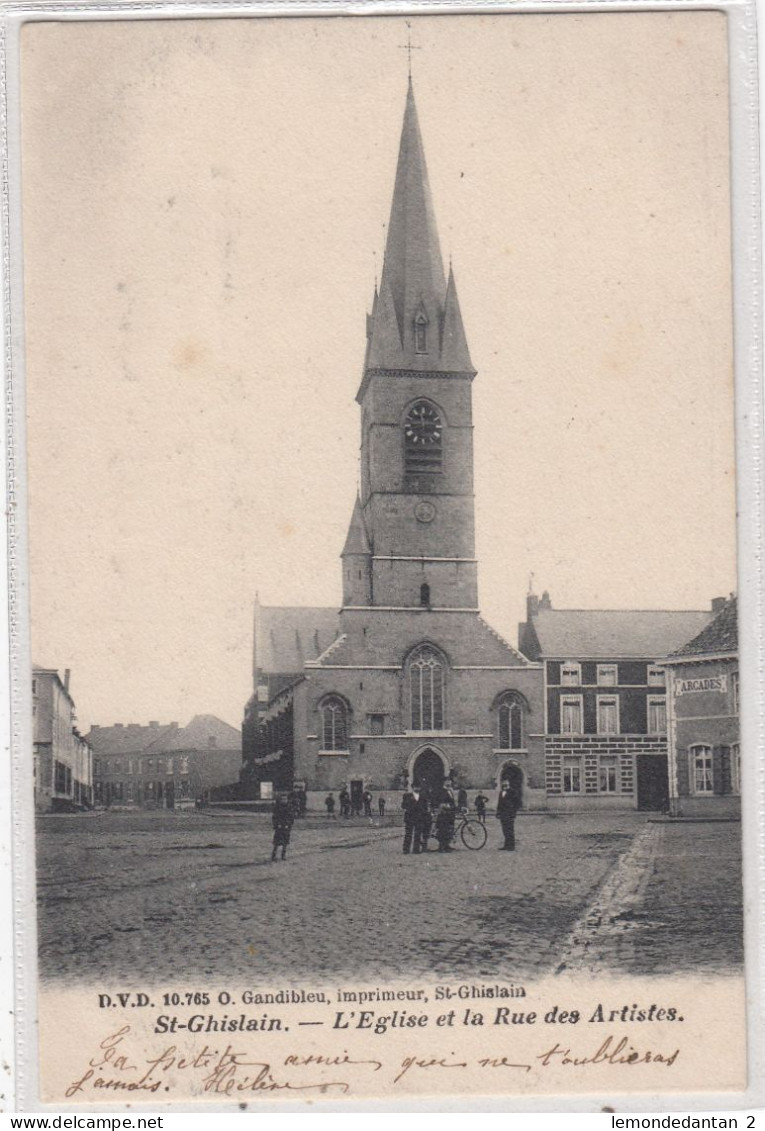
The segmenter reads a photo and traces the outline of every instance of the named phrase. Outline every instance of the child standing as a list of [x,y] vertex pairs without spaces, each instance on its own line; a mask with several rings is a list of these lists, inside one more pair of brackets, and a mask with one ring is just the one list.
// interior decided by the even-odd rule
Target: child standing
[[273,845],[271,858],[274,862],[277,858],[277,850],[281,847],[281,860],[286,859],[286,850],[290,840],[291,829],[294,821],[294,812],[289,800],[284,794],[279,794],[276,799],[272,815],[273,835]]

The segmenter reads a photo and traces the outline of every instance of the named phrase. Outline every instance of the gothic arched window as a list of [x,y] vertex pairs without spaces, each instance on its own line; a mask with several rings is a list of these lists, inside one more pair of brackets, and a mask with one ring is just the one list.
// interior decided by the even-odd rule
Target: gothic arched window
[[511,692],[501,696],[497,709],[497,728],[498,750],[518,750],[523,748],[523,707],[517,696]]
[[404,442],[405,470],[406,474],[439,473],[442,468],[442,444],[443,428],[439,413],[431,404],[425,401],[419,401],[409,410],[404,425]]
[[445,663],[443,657],[433,648],[424,644],[413,653],[408,663],[408,669],[411,711],[411,729],[415,731],[428,731],[443,730],[445,726]]
[[345,702],[338,696],[331,696],[323,700],[320,709],[322,750],[344,750],[348,749],[347,736],[347,708]]

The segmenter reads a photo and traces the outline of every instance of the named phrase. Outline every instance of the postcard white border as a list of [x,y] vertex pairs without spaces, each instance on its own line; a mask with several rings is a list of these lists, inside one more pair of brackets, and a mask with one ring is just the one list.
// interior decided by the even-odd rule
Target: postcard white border
[[[0,766],[0,989],[13,1003],[13,1015],[3,1008],[0,1020],[0,1044],[13,1072],[2,1110],[11,1112],[96,1111],[91,1105],[50,1106],[39,1102],[35,1005],[37,989],[32,761],[26,756],[32,745],[27,562],[24,381],[19,128],[19,53],[21,28],[26,22],[48,20],[114,20],[346,15],[355,17],[416,14],[630,12],[711,10],[726,13],[729,29],[737,471],[740,637],[742,684],[741,740],[752,750],[765,750],[765,623],[763,613],[763,484],[762,292],[758,80],[765,54],[758,63],[757,14],[765,12],[765,1],[704,3],[676,0],[653,3],[595,2],[473,3],[416,0],[403,4],[377,0],[274,3],[230,0],[219,3],[121,3],[0,3],[0,146],[2,150],[2,277],[6,424],[2,441],[6,469],[8,538],[3,550],[8,599],[1,619],[11,647],[0,653],[0,708],[9,757]],[[499,1099],[446,1098],[442,1101],[346,1102],[316,1101],[312,1111],[456,1111],[593,1112],[607,1104],[622,1112],[728,1111],[763,1107],[765,1100],[765,762],[750,765],[741,796],[746,912],[745,936],[750,1082],[743,1093],[510,1097]],[[170,1104],[167,1112],[235,1111],[236,1105]],[[113,1104],[108,1111],[162,1111],[161,1106]],[[258,1110],[305,1111],[304,1104],[281,1103]]]

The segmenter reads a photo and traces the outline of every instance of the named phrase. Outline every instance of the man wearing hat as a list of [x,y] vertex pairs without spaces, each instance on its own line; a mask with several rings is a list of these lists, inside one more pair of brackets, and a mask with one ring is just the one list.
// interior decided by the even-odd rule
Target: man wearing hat
[[514,822],[518,807],[517,796],[510,786],[509,780],[503,780],[497,803],[496,814],[501,824],[504,840],[500,850],[513,851],[516,846],[515,841]]

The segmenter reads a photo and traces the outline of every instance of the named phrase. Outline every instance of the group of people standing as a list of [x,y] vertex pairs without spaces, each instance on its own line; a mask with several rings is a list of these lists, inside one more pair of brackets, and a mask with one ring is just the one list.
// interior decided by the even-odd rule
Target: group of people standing
[[[351,795],[347,788],[343,787],[338,796],[340,814],[341,818],[361,817],[363,808],[363,816],[370,819],[373,817],[373,807],[374,795],[367,789],[361,794]],[[336,810],[337,805],[334,794],[330,792],[325,799],[325,804],[327,819],[337,819]],[[377,809],[380,818],[385,817],[386,799],[383,795],[377,798]]]
[[[402,801],[404,816],[403,854],[418,854],[428,850],[428,843],[433,831],[438,844],[438,852],[451,852],[457,811],[468,812],[468,795],[464,789],[460,789],[455,797],[451,782],[447,779],[440,788],[432,789],[425,784],[415,786],[404,794]],[[501,824],[504,842],[500,850],[512,851],[516,848],[514,824],[519,805],[519,800],[509,781],[502,781],[495,812]],[[480,792],[473,801],[478,820],[484,825],[489,799]]]
[[[456,795],[448,778],[440,788],[429,788],[426,783],[405,791],[402,801],[404,820],[403,854],[418,854],[428,850],[428,842],[434,831],[439,853],[452,851],[456,816],[459,811],[468,812],[468,794],[463,788]],[[306,791],[293,790],[290,794],[278,793],[272,813],[273,841],[271,860],[285,859],[295,818],[306,816]],[[501,824],[504,840],[500,850],[511,851],[515,849],[514,823],[520,800],[508,781],[503,780],[496,804],[496,815]],[[372,818],[373,794],[367,790],[353,801],[347,789],[343,787],[339,794],[340,817],[362,816]],[[478,821],[485,824],[488,797],[479,792],[474,801]],[[336,819],[334,794],[330,792],[324,801],[328,819]],[[377,805],[380,818],[385,815],[386,799],[380,795]]]

